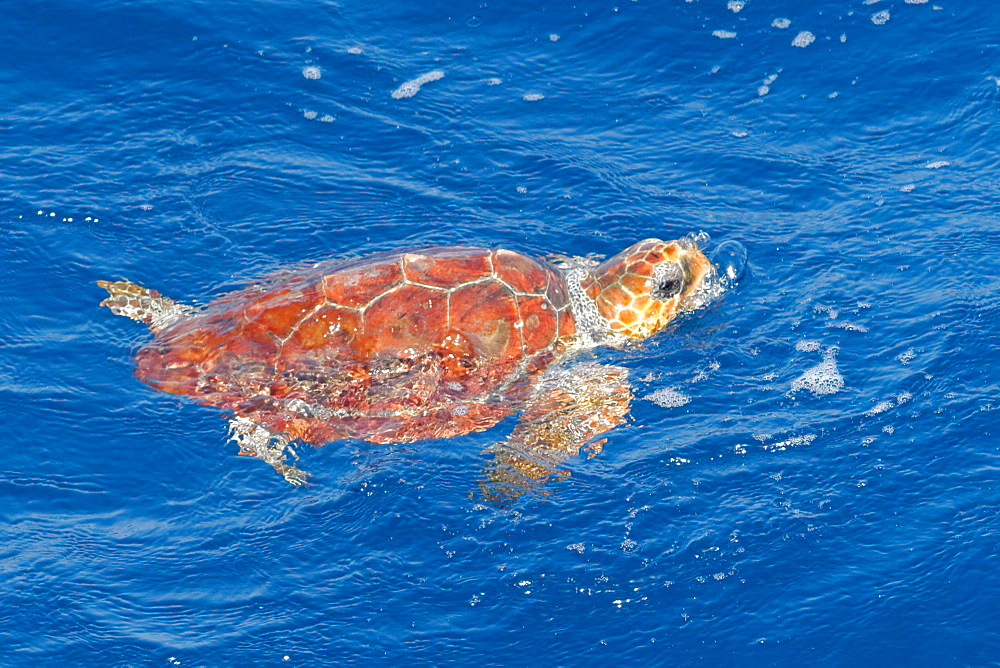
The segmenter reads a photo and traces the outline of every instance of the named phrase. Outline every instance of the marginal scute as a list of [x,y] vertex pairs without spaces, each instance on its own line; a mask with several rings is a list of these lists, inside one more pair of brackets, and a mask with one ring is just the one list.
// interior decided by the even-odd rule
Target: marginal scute
[[136,376],[160,390],[178,394],[194,394],[198,384],[198,376],[204,369],[212,366],[216,357],[223,352],[242,322],[234,318],[215,318],[211,327],[198,327],[198,323],[191,320],[185,320],[165,331],[156,339],[142,347],[136,355]]

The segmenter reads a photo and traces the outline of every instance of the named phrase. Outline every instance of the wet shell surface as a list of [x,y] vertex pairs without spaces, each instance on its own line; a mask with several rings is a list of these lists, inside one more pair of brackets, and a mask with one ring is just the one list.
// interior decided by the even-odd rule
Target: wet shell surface
[[405,442],[485,430],[513,412],[530,387],[530,378],[546,367],[574,339],[575,327],[562,277],[554,268],[512,251],[465,248],[448,248],[396,254],[351,265],[331,261],[283,276],[281,280],[232,293],[163,329],[137,353],[137,376],[159,390],[192,396],[200,403],[231,410],[275,432],[315,444],[342,438],[361,438],[378,443]]

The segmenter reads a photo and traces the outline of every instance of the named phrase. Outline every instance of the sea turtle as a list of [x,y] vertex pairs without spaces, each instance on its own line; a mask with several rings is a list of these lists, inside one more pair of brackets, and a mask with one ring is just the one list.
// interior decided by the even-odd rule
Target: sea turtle
[[97,282],[111,294],[101,303],[117,313],[147,324],[156,336],[136,353],[136,375],[150,386],[231,412],[231,434],[242,452],[271,463],[290,483],[301,484],[307,475],[286,462],[285,450],[292,441],[319,445],[338,439],[355,438],[381,444],[447,437],[486,430],[511,414],[522,418],[505,443],[495,446],[486,477],[516,495],[533,481],[558,473],[556,466],[588,445],[595,455],[603,442],[593,439],[623,422],[632,398],[625,368],[581,361],[567,366],[568,354],[597,345],[624,346],[657,333],[680,312],[697,306],[697,295],[713,270],[693,236],[672,242],[647,238],[600,264],[580,262],[560,267],[513,251],[463,247],[432,248],[390,254],[351,263],[328,261],[280,273],[270,280],[222,296],[201,309],[183,305],[129,281]]

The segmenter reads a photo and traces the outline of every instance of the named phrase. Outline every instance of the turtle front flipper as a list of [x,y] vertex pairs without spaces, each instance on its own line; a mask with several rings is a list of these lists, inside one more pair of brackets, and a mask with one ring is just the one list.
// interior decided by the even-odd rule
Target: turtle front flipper
[[175,301],[161,295],[158,291],[149,289],[127,280],[111,282],[100,280],[96,284],[108,291],[109,297],[103,300],[100,305],[108,307],[115,314],[124,316],[148,325],[153,332],[158,332],[182,318],[195,312],[195,308]]
[[570,472],[561,467],[565,461],[579,454],[582,448],[590,451],[588,458],[599,453],[606,440],[595,438],[625,422],[633,396],[625,368],[593,363],[560,368],[545,374],[537,383],[522,415],[522,420],[515,428],[506,442],[496,444],[487,450],[494,453],[480,488],[485,499],[496,505],[504,505],[531,491],[544,493],[544,483],[549,480],[569,478]]
[[240,448],[240,454],[256,457],[272,465],[275,469],[286,481],[295,486],[301,486],[305,484],[309,474],[286,462],[285,449],[291,452],[293,456],[297,458],[296,454],[289,444],[289,440],[281,434],[274,434],[255,422],[245,417],[235,417],[230,420],[230,439],[236,442]]

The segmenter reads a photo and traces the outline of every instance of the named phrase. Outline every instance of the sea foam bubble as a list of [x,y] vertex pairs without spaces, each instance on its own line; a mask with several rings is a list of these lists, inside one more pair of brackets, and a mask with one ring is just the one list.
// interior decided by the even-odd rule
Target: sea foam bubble
[[844,379],[837,366],[835,357],[838,351],[838,347],[832,346],[823,351],[823,360],[817,365],[808,369],[791,383],[791,393],[801,390],[807,390],[815,396],[822,396],[838,392],[844,387]]
[[412,97],[418,93],[424,84],[442,79],[445,75],[444,70],[433,70],[405,82],[392,92],[391,95],[394,99],[399,99]]

